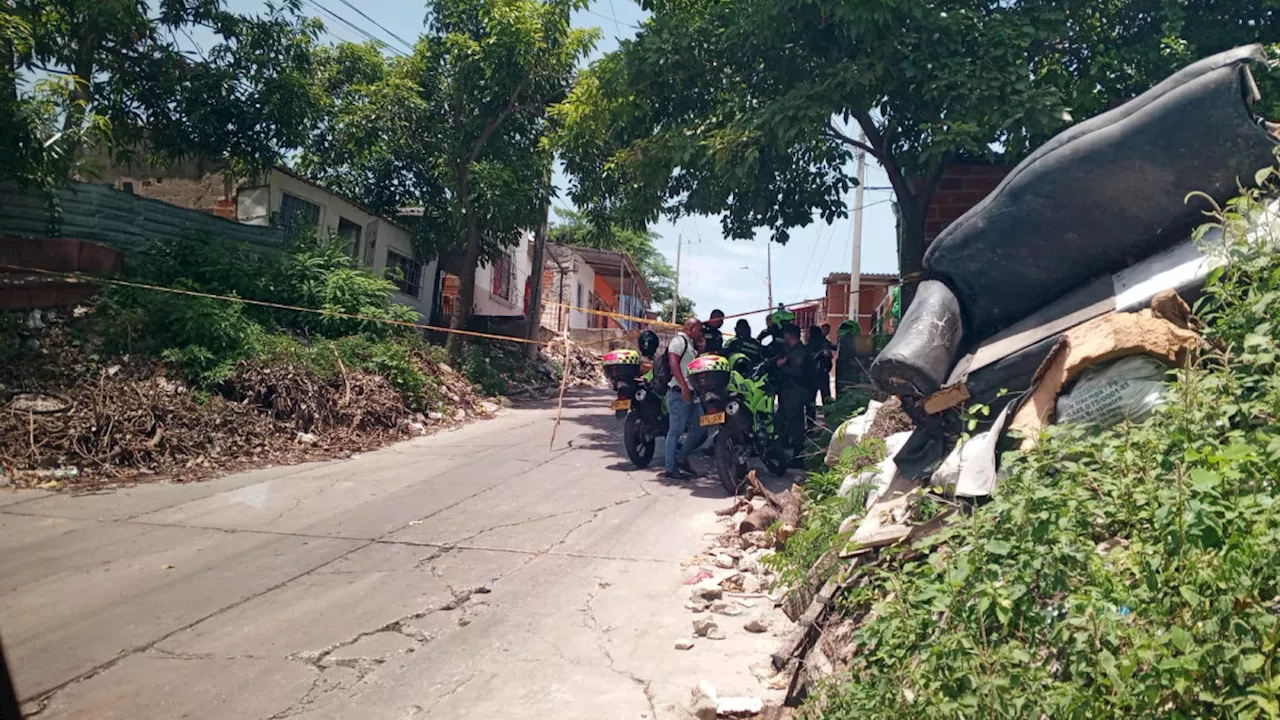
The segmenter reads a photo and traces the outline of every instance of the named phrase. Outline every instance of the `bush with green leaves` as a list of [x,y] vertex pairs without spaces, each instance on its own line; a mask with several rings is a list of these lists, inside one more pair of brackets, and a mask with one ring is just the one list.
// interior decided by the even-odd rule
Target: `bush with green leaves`
[[[314,309],[323,313],[291,311],[204,297],[159,292],[142,288],[113,286],[101,295],[94,316],[97,332],[106,339],[108,352],[157,355],[179,368],[186,378],[203,390],[212,389],[228,377],[241,361],[251,358],[299,364],[323,378],[337,377],[339,356],[347,367],[385,375],[414,409],[424,409],[442,397],[434,380],[426,375],[417,359],[431,352],[412,328],[377,321],[415,321],[415,311],[392,301],[396,286],[359,266],[344,253],[340,239],[305,233],[279,253],[212,237],[190,236],[158,242],[131,260],[128,279],[142,283]],[[369,320],[341,317],[337,313],[361,316]]]
[[1280,259],[1273,234],[1250,236],[1243,229],[1263,211],[1256,199],[1242,198],[1225,207],[1219,217],[1226,232],[1212,250],[1226,254],[1231,264],[1212,278],[1207,296],[1197,307],[1209,349],[1175,373],[1164,408],[1142,424],[1123,424],[1104,431],[1055,426],[1026,454],[1007,454],[997,497],[915,547],[926,555],[906,560],[901,549],[887,551],[841,601],[844,613],[860,620],[850,640],[857,649],[851,666],[820,689],[806,709],[810,716],[838,719],[897,718],[1280,718],[1280,341]]

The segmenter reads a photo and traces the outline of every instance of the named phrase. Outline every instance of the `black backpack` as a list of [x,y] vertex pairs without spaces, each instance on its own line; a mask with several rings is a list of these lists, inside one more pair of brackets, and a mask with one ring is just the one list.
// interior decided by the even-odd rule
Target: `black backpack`
[[671,371],[669,359],[669,341],[664,341],[659,347],[654,356],[653,376],[654,380],[654,391],[660,396],[665,395],[673,378]]

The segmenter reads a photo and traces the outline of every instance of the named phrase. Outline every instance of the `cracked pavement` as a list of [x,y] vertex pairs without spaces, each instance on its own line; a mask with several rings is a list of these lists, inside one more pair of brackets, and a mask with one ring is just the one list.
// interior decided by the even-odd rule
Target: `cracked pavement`
[[679,718],[691,687],[706,678],[727,694],[761,694],[748,666],[774,650],[775,637],[747,634],[723,617],[730,638],[677,652],[672,643],[692,633],[681,580],[684,560],[704,550],[725,498],[713,479],[670,485],[654,469],[635,470],[620,453],[620,424],[607,409],[609,394],[581,390],[568,396],[554,448],[547,448],[556,411],[549,403],[503,411],[499,417],[344,460],[251,471],[199,484],[139,486],[110,493],[76,496],[0,490],[0,635],[27,713],[43,718]]

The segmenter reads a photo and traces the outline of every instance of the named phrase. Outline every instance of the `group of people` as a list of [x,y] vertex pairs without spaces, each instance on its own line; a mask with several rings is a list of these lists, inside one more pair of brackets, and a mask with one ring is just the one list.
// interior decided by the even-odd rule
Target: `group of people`
[[[707,320],[688,319],[667,345],[667,355],[672,377],[667,395],[669,426],[666,438],[664,477],[680,481],[701,475],[690,463],[690,455],[706,441],[706,430],[700,425],[701,407],[688,382],[688,365],[700,354],[742,354],[751,363],[767,360],[777,366],[779,413],[783,430],[797,457],[803,452],[807,417],[812,421],[816,416],[816,399],[820,396],[824,405],[831,400],[830,376],[834,361],[835,347],[828,338],[830,325],[809,327],[807,339],[802,339],[800,328],[792,322],[795,316],[781,308],[768,318],[766,329],[754,337],[748,320],[738,319],[733,338],[726,346],[723,341],[724,313],[718,309],[711,312]],[[686,435],[683,446],[679,442],[682,433]]]

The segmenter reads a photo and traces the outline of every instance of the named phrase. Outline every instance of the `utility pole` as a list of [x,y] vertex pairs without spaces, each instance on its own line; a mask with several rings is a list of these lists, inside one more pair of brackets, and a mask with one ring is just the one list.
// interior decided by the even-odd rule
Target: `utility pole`
[[[526,340],[538,340],[541,319],[542,303],[541,305],[543,276],[545,261],[545,253],[549,230],[550,196],[550,174],[549,169],[544,174],[544,186],[542,192],[542,219],[534,235],[533,257],[531,262],[530,293],[526,333]],[[529,360],[535,360],[540,346],[529,342],[527,346]]]
[[[860,286],[860,261],[862,241],[863,197],[865,181],[866,158],[865,151],[859,151],[857,161],[857,185],[855,191],[851,266],[848,303],[848,318],[857,322],[859,313],[858,305]],[[861,142],[866,143],[865,131],[860,136]]]
[[767,241],[767,277],[768,299],[768,304],[771,313],[773,309],[772,280],[771,246],[772,241]]
[[682,234],[678,234],[677,257],[674,298],[673,300],[672,317],[671,321],[673,324],[677,322],[677,314],[680,300],[679,291],[680,266],[682,243]]

